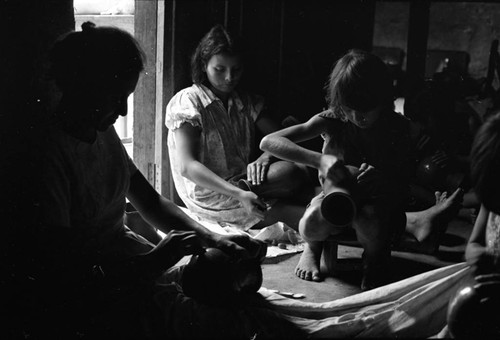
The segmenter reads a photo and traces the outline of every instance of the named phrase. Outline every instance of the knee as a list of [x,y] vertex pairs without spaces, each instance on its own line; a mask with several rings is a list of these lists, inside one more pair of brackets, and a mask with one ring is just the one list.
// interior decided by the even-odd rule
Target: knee
[[307,169],[297,164],[291,162],[283,161],[279,161],[272,164],[271,165],[268,172],[268,176],[269,178],[278,180],[284,184],[288,188],[292,191],[295,189],[304,185],[308,182],[308,174]]
[[305,241],[323,241],[330,236],[331,232],[329,223],[322,216],[320,208],[316,206],[312,206],[308,208],[299,222],[299,232]]
[[313,207],[309,207],[305,212],[299,222],[299,232],[302,237],[307,241],[312,241],[317,240],[321,233],[320,230],[321,220],[320,222],[321,217],[318,209]]

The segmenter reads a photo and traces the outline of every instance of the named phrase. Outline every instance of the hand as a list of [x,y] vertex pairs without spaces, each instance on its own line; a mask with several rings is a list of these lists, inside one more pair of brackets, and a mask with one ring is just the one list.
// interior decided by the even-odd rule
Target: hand
[[265,181],[269,167],[271,163],[271,156],[264,152],[258,159],[251,163],[247,165],[247,180],[253,185],[259,185]]
[[485,247],[476,247],[473,251],[469,251],[469,254],[467,258],[468,263],[473,266],[474,274],[477,276],[485,275],[495,273],[500,273],[500,258],[494,255],[487,252]]
[[250,215],[255,216],[261,220],[264,220],[265,216],[265,212],[267,211],[267,205],[254,193],[250,191],[245,191],[241,190],[241,192],[238,198],[244,208]]
[[205,251],[201,245],[201,241],[193,231],[180,231],[174,230],[169,232],[149,254],[154,257],[157,262],[165,269],[169,268],[177,263],[183,257],[187,255],[199,254]]
[[449,163],[450,160],[448,154],[447,156],[446,152],[440,149],[438,150],[437,150],[431,158],[432,162],[436,164],[440,168],[442,169],[447,167]]
[[362,163],[359,169],[359,173],[357,177],[357,181],[359,185],[363,185],[368,186],[373,185],[376,181],[380,180],[380,174],[378,170],[373,167],[373,166],[366,163]]
[[208,246],[220,249],[230,256],[235,262],[244,259],[257,259],[260,261],[264,260],[267,250],[267,244],[262,241],[254,239],[243,233],[239,234],[223,235],[214,233],[210,238]]
[[429,143],[431,139],[429,135],[425,134],[422,134],[416,144],[416,148],[417,152],[421,152]]

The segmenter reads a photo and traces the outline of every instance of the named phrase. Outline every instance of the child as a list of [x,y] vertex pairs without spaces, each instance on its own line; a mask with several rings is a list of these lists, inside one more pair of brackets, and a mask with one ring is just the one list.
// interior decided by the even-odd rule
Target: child
[[471,177],[475,191],[481,203],[481,207],[468,243],[466,250],[466,259],[470,264],[475,266],[476,275],[491,274],[495,273],[500,275],[500,200],[497,193],[500,192],[500,178],[498,175],[500,172],[500,113],[497,113],[486,120],[479,130],[475,137],[471,153]]
[[265,226],[281,220],[292,227],[297,224],[307,202],[313,194],[302,199],[302,205],[291,209],[280,202],[269,207],[261,198],[290,198],[300,196],[307,177],[307,170],[289,162],[278,161],[266,151],[255,159],[255,136],[258,131],[263,135],[279,129],[266,114],[264,101],[262,97],[245,92],[239,86],[243,72],[243,48],[222,26],[216,25],[202,38],[192,58],[191,64],[193,85],[176,93],[167,106],[165,123],[169,130],[168,145],[173,178],[178,194],[188,209],[201,219],[246,230],[256,226]]
[[[412,157],[408,120],[393,111],[392,81],[385,64],[374,55],[358,50],[351,50],[337,62],[331,74],[327,90],[328,109],[312,117],[309,121],[272,133],[263,139],[260,148],[282,159],[299,163],[318,169],[321,185],[327,178],[335,182],[344,180],[338,177],[344,164],[360,168],[356,179],[359,193],[357,201],[358,209],[352,225],[363,248],[364,273],[361,288],[366,290],[382,285],[388,281],[391,241],[405,231],[406,217],[404,209],[408,198],[409,177]],[[321,213],[321,204],[326,193],[322,192],[311,201],[299,224],[299,231],[306,242],[306,247],[295,270],[298,277],[306,280],[321,281],[319,265],[324,241],[330,236],[341,233],[340,229],[325,220]],[[408,215],[409,225],[418,241],[423,241],[432,233],[433,223],[421,223],[435,218],[455,205],[461,194],[457,191],[448,199],[440,197],[436,205],[429,210],[418,214]],[[321,135],[324,140],[322,153],[309,150],[295,144]]]

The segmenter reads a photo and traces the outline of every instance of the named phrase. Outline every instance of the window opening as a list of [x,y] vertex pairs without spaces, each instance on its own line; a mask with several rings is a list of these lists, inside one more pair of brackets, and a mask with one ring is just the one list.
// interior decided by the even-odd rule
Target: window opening
[[[74,0],[75,26],[76,31],[80,31],[82,23],[88,21],[92,21],[98,26],[114,26],[122,29],[134,35],[134,17],[135,7],[134,0]],[[133,121],[134,115],[133,108],[133,94],[129,96],[127,103],[128,105],[128,114],[124,117],[120,116],[114,124],[115,129],[126,149],[129,155],[133,160]]]

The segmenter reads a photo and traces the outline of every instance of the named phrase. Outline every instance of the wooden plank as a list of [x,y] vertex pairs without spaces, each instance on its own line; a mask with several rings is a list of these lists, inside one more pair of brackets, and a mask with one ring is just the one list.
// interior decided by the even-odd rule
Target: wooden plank
[[[165,4],[165,2],[158,2],[156,46],[157,46],[156,57],[156,92],[155,115],[155,149],[154,153],[155,167],[155,186],[156,190],[169,199],[173,199],[175,193],[172,191],[173,185],[170,174],[170,163],[168,158],[167,139],[166,128],[164,124],[164,117],[166,104],[164,94],[166,82],[168,81],[164,67],[165,58],[165,54],[169,54],[170,50],[165,48],[165,34],[171,33],[171,30],[165,30],[166,10],[166,4],[171,11],[174,9],[168,5],[175,5],[175,2]],[[170,22],[175,25],[175,19],[169,15]]]
[[143,48],[147,59],[145,69],[140,78],[134,96],[134,114],[133,135],[134,145],[133,150],[134,160],[139,169],[144,175],[150,183],[154,185],[154,176],[150,170],[155,162],[154,146],[155,144],[155,123],[156,102],[155,98],[156,86],[156,48],[156,35],[157,1],[144,1],[136,0],[135,5],[135,15],[134,26],[135,36]]

